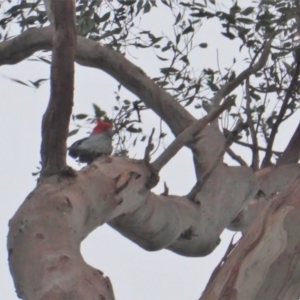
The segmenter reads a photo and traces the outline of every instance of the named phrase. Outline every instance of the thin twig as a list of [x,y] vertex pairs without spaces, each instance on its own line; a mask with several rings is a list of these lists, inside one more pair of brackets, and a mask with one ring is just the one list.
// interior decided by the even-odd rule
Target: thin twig
[[160,194],[162,195],[165,196],[167,196],[169,195],[169,189],[165,181],[164,184],[164,192]]
[[143,121],[141,121],[140,110],[139,105],[139,101],[134,101],[133,104],[133,108],[137,113],[138,121],[141,122]]
[[[248,144],[248,143],[237,140],[233,142],[235,143],[242,146],[247,147],[252,149],[252,144]],[[278,151],[276,151],[272,150],[272,154],[274,154],[278,156],[282,155],[282,152]],[[258,145],[258,150],[261,151],[262,151],[266,152],[267,150],[266,148],[259,146]]]
[[270,39],[270,40],[266,42],[263,48],[260,58],[257,63],[253,65],[251,63],[250,65],[247,69],[242,72],[232,81],[228,82],[221,87],[215,95],[211,101],[213,105],[217,105],[221,102],[224,97],[230,93],[238,86],[247,78],[251,75],[254,74],[264,67],[266,63],[269,56],[270,52],[271,43],[273,39]]
[[250,105],[251,101],[250,93],[250,89],[249,76],[246,80],[245,84],[246,100],[246,108],[247,124],[249,128],[252,141],[252,163],[251,165],[255,172],[259,169],[259,154],[257,136],[255,131],[254,124],[251,114],[251,109]]
[[152,141],[155,130],[155,128],[153,128],[149,138],[148,141],[148,143],[146,147],[144,157],[144,161],[149,162],[150,160],[150,153],[153,149],[154,145],[153,147]]
[[[258,132],[261,121],[263,114],[263,109],[258,115],[257,124],[256,123],[256,128],[255,132],[257,136]],[[264,97],[264,100],[262,105],[264,106],[262,107],[266,107],[266,105],[268,93],[266,93]],[[267,88],[267,89],[269,88],[269,84],[268,80],[266,80]],[[267,79],[267,76],[266,77]]]

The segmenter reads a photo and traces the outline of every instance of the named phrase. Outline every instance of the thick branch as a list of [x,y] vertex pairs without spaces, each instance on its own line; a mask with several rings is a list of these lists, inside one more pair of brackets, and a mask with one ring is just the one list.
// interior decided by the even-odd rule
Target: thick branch
[[[184,130],[195,120],[188,111],[181,106],[174,98],[163,89],[158,87],[142,70],[129,61],[121,54],[107,47],[88,39],[77,36],[76,62],[82,65],[91,67],[101,69],[116,79],[130,91],[137,95],[143,102],[163,119],[168,125],[175,135],[177,135]],[[14,64],[20,62],[39,50],[52,50],[52,43],[53,27],[45,27],[47,28],[33,29],[29,30],[10,40],[0,43],[0,65],[7,64]]]
[[223,147],[215,158],[215,159],[209,166],[205,171],[198,179],[196,183],[186,197],[191,200],[199,203],[198,201],[194,201],[197,195],[201,190],[209,178],[210,178],[217,167],[222,162],[224,155],[231,145],[236,136],[239,134],[244,123],[240,120],[236,125],[234,129],[229,134]]
[[41,160],[42,166],[41,176],[48,176],[60,172],[66,168],[66,142],[68,135],[69,122],[72,110],[73,102],[74,76],[74,64],[76,40],[75,25],[75,4],[73,0],[67,0],[63,1],[52,1],[52,10],[55,20],[55,30],[53,42],[53,46],[51,70],[51,93],[49,103],[43,118],[42,127]]
[[[93,41],[78,36],[77,43],[76,61],[83,65],[101,69],[105,71],[138,96],[150,108],[160,116],[166,122],[176,136],[196,120],[170,95],[153,83],[151,79],[144,74],[139,68],[125,59],[124,56],[111,49]],[[214,211],[214,214],[219,214],[217,224],[213,225],[219,230],[223,230],[222,225],[239,212],[242,204],[248,198],[249,190],[257,192],[257,187],[252,173],[248,168],[242,167],[228,167],[222,164],[219,164],[213,175],[202,190],[199,196],[201,200],[202,207],[207,206],[208,211]],[[4,42],[0,44],[0,64],[9,63],[16,63],[24,59],[38,50],[51,50],[52,46],[53,27],[38,29],[32,29],[9,41]],[[196,173],[201,174],[202,168],[210,165],[215,159],[216,155],[224,146],[222,134],[212,126],[207,126],[195,143],[194,160],[201,168],[196,168]],[[134,237],[135,241],[140,234],[136,224],[134,228],[129,230],[123,227],[123,221],[119,220],[118,225],[114,226],[121,232],[127,236]],[[182,240],[169,248],[180,253],[188,253],[197,252],[201,238],[201,234],[198,241],[192,246],[192,251],[185,251],[182,247],[186,244]],[[215,189],[215,183],[222,181],[222,191]],[[144,241],[141,236],[141,243],[148,244],[148,241]],[[126,225],[127,219],[123,219]],[[229,88],[225,91],[230,92]],[[203,224],[204,228],[207,226]],[[232,187],[236,185],[234,189]]]
[[178,136],[155,161],[151,164],[152,168],[155,172],[159,172],[162,168],[164,166],[170,161],[185,144],[192,140],[193,136],[199,133],[211,122],[216,118],[228,107],[230,99],[228,97],[228,101],[226,101],[220,106],[214,110],[206,116],[196,122],[196,123],[189,127]]
[[[198,179],[199,179],[202,173],[207,172],[207,167],[215,162],[215,157],[217,157],[224,146],[225,140],[218,134],[219,130],[215,125],[214,130],[207,128],[201,137],[201,141],[196,144],[197,151],[197,155],[194,154],[196,171]],[[224,84],[220,90],[214,96],[211,101],[210,111],[219,104],[222,99],[228,95],[236,88],[246,79],[251,75],[257,73],[260,69],[264,67],[267,61],[269,56],[272,39],[268,40],[262,48],[262,51],[256,64],[251,64],[247,69],[243,71],[233,80]]]
[[[170,95],[162,89],[156,86],[151,79],[146,76],[140,69],[128,61],[120,54],[107,47],[102,46],[98,43],[78,36],[78,43],[76,57],[76,61],[83,65],[101,69],[112,76],[132,92],[136,94],[144,103],[161,117],[168,125],[176,136],[192,124],[195,119]],[[32,29],[9,41],[4,42],[0,44],[0,65],[6,63],[16,63],[24,59],[38,50],[51,50],[51,41],[52,29],[48,27],[40,29]],[[243,80],[263,67],[267,59],[271,41],[267,42],[258,62],[253,66],[244,71],[234,80],[226,84],[220,89],[212,100],[217,106],[223,98],[240,84]],[[209,145],[218,139],[222,139],[220,135],[216,132],[210,130],[204,134],[209,134],[209,139],[207,136],[207,145],[199,151],[199,155],[207,157],[209,153],[208,157],[213,156],[211,149],[217,149],[216,145]],[[222,141],[218,142],[222,148]]]

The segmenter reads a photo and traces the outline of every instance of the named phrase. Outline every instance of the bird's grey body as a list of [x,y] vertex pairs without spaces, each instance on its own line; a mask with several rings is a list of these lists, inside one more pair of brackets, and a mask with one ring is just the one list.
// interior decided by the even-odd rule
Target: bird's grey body
[[113,149],[112,144],[112,138],[110,132],[104,132],[106,133],[90,135],[90,137],[82,139],[78,141],[73,144],[68,148],[70,157],[77,158],[81,162],[90,163],[98,157],[105,155],[110,155]]

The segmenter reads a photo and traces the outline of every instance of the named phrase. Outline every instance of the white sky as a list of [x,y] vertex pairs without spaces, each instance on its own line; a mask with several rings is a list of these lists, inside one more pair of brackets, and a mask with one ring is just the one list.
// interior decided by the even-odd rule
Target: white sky
[[[40,134],[41,119],[49,98],[49,84],[47,83],[37,90],[26,87],[6,79],[3,74],[15,78],[34,81],[40,78],[49,78],[49,66],[42,63],[26,61],[13,66],[3,66],[0,71],[1,104],[0,117],[1,124],[0,135],[2,146],[0,160],[0,186],[2,193],[0,216],[0,268],[1,272],[0,291],[0,299],[12,300],[17,298],[8,268],[6,247],[7,223],[27,195],[35,186],[35,177],[31,176],[39,162]],[[89,264],[101,270],[111,279],[115,293],[117,299],[129,300],[136,299],[150,300],[157,299],[171,300],[198,299],[207,282],[212,271],[221,258],[232,235],[229,231],[223,232],[221,245],[210,255],[204,258],[186,258],[165,250],[152,253],[145,251],[105,225],[91,233],[89,237],[82,243],[82,252],[85,259]],[[101,71],[76,66],[75,102],[74,113],[92,113],[91,103],[96,103],[110,114],[114,103],[114,94],[117,84],[114,80]],[[186,194],[195,182],[194,171],[190,152],[186,149],[182,149],[178,155],[162,170],[160,185],[154,189],[160,194],[163,190],[163,181],[167,182],[171,194]],[[219,48],[220,65],[224,67],[231,64],[233,52],[238,56],[238,50],[233,49],[232,44],[227,44],[225,39],[216,34],[220,30],[213,22],[209,26],[200,31],[199,38],[202,42],[208,42],[209,48],[197,50],[198,59],[194,63],[196,69],[216,63],[216,49]],[[160,65],[150,60],[145,52],[137,52],[133,55],[140,58],[133,62],[141,67],[149,76],[155,76]],[[143,17],[143,21],[158,25],[156,30],[160,31],[162,26],[161,20],[164,20],[163,31],[167,32],[166,16],[163,11],[156,10],[155,16],[151,13],[151,20],[147,20],[147,15]],[[144,130],[149,134],[153,126],[157,126],[159,119],[150,112],[145,114],[144,123]],[[277,148],[282,148],[293,132],[287,129],[285,136],[277,144]],[[142,157],[145,144],[132,151],[131,155]],[[82,130],[79,135],[71,138],[69,143],[84,136],[86,132]],[[169,133],[165,143],[169,143],[174,138]],[[74,161],[68,160],[71,166],[78,168]],[[245,151],[238,155],[248,156]],[[200,111],[195,111],[196,117]]]

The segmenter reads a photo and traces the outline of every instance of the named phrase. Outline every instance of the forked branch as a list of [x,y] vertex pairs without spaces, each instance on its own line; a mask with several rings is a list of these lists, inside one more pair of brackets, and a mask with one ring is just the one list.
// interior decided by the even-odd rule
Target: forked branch
[[[231,100],[228,98],[222,105],[214,110],[208,115],[187,129],[178,136],[170,145],[152,164],[153,170],[157,172],[191,139],[193,135],[199,132],[204,129],[206,125],[212,121],[225,110]],[[234,80],[227,83],[218,91],[211,101],[213,104],[212,109],[218,106],[222,99],[229,94],[240,84],[252,74],[254,74],[264,67],[270,54],[270,50],[272,39],[266,42],[263,48],[260,58],[256,64],[251,64],[249,68],[240,73]],[[223,153],[223,149],[220,151]]]
[[218,91],[215,95],[212,100],[213,105],[217,105],[221,102],[223,98],[229,94],[237,87],[246,79],[251,75],[256,73],[265,66],[266,63],[268,59],[270,52],[271,44],[273,39],[269,39],[265,44],[262,51],[259,59],[257,63],[252,65],[252,64],[245,70],[238,75],[234,80],[228,82],[219,90]]
[[[214,110],[204,118],[198,121],[177,136],[177,137],[161,155],[150,165],[152,172],[157,174],[182,147],[193,138],[194,135],[198,133],[206,127],[208,123],[212,122],[218,116],[227,108],[231,101],[231,99],[225,100],[221,106],[217,107],[221,100],[252,74],[253,74],[260,70],[266,63],[270,52],[270,48],[272,40],[272,39],[265,43],[260,58],[256,64],[252,65],[237,76],[237,78],[232,81],[227,83],[220,89],[212,100]],[[224,149],[221,149],[221,158],[224,154]],[[148,188],[153,187],[152,183],[151,185],[147,184]],[[209,169],[208,176],[213,171]],[[201,187],[203,183],[201,180]],[[228,148],[227,145],[225,152]],[[219,161],[220,157],[216,160]],[[215,165],[211,168],[214,169]],[[198,186],[197,188],[194,190],[198,190]]]
[[151,165],[152,170],[155,172],[159,172],[176,154],[185,144],[192,140],[195,135],[202,131],[205,127],[222,113],[229,106],[231,102],[231,100],[229,97],[223,104],[201,119],[196,122],[176,137],[176,138],[166,149]]
[[[280,110],[277,118],[276,121],[272,127],[272,130],[269,138],[265,156],[262,162],[261,168],[265,168],[271,165],[272,150],[275,139],[276,136],[280,125],[283,121],[283,119],[288,108],[289,102],[292,96],[296,86],[296,82],[298,81],[298,77],[300,69],[300,56],[297,60],[292,79],[288,88]],[[283,159],[281,162],[282,163]]]
[[216,168],[223,159],[224,155],[231,145],[236,136],[239,134],[243,126],[243,121],[239,120],[236,125],[234,129],[230,132],[223,147],[220,151],[219,153],[212,164],[208,167],[204,174],[199,178],[197,182],[192,189],[188,194],[186,197],[190,200],[199,203],[199,202],[195,200],[196,196],[201,190],[202,188]]

